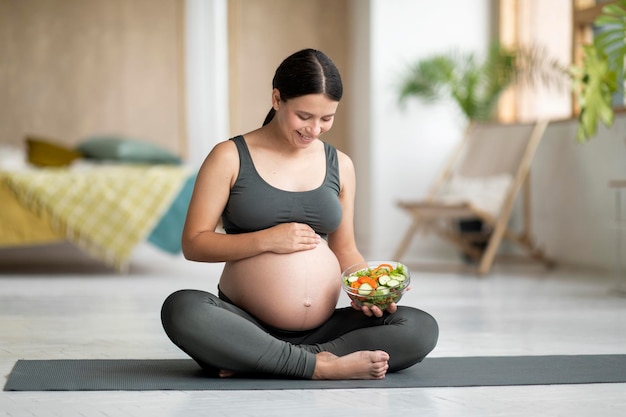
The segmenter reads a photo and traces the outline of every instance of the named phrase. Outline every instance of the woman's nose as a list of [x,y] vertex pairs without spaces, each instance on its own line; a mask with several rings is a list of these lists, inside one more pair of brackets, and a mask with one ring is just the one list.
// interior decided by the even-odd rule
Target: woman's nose
[[307,126],[306,130],[308,136],[315,137],[319,136],[322,132],[322,126],[320,122],[318,121],[313,121]]

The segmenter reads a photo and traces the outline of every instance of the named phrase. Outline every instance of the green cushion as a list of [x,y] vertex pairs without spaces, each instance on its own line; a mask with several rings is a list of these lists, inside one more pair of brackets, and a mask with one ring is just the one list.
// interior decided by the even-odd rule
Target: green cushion
[[134,163],[165,164],[172,164],[179,165],[182,161],[178,156],[167,150],[155,144],[136,139],[114,136],[99,136],[89,138],[78,146],[77,150],[83,154],[86,158],[101,160],[116,161]]

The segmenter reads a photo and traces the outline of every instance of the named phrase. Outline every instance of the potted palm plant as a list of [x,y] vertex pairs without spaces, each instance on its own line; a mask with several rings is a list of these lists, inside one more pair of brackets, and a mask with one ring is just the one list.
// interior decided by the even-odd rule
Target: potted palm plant
[[399,84],[399,99],[401,104],[410,98],[417,98],[429,102],[450,98],[458,107],[469,123],[473,122],[494,120],[496,106],[503,92],[513,85],[536,85],[561,86],[568,75],[567,70],[557,60],[550,58],[540,47],[516,48],[508,48],[494,42],[490,47],[485,58],[481,60],[473,53],[461,53],[454,51],[421,59],[411,65]]
[[573,66],[571,71],[579,110],[578,121],[578,137],[579,141],[585,141],[596,135],[598,123],[602,122],[605,126],[610,127],[614,121],[613,98],[615,93],[623,90],[623,85],[626,50],[626,0],[619,0],[614,3],[604,6],[601,13],[595,20],[596,33],[591,44],[583,46],[584,57],[580,65]]

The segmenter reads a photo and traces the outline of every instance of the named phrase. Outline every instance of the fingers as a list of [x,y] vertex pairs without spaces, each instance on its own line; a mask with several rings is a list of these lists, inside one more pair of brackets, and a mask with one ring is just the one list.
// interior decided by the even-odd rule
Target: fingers
[[315,249],[320,243],[322,239],[311,227],[306,224],[298,223],[285,223],[272,227],[268,232],[269,239],[272,241],[272,251],[276,253],[290,253],[298,251],[302,251]]
[[[365,316],[370,317],[375,317],[379,318],[383,316],[384,312],[383,310],[376,306],[365,306],[359,307],[352,301],[351,306],[356,309],[362,311]],[[386,311],[392,314],[397,311],[397,306],[395,303],[391,303],[387,308]]]
[[305,224],[302,224],[296,223],[294,227],[296,236],[303,238],[309,238],[319,243],[319,241],[321,238],[311,227]]
[[276,226],[280,228],[282,227],[287,234],[293,237],[304,238],[319,238],[319,236],[309,225],[300,223],[291,223],[287,224],[284,224]]
[[369,307],[365,306],[363,306],[362,308],[361,306],[361,310],[367,317],[371,317],[373,316],[373,312],[372,311]]
[[376,316],[377,317],[381,317],[383,313],[382,312],[378,307],[374,306],[370,307],[363,305],[364,306],[359,306],[353,301],[351,301],[351,307],[354,309],[361,311],[362,313],[368,317]]
[[382,312],[379,307],[373,306],[370,307],[366,306],[362,306],[360,309],[363,313],[365,315],[368,317],[372,317],[373,316],[378,317],[382,317]]
[[371,306],[370,309],[371,313],[376,317],[382,317],[383,313],[383,312],[380,308],[376,306]]
[[396,303],[392,303],[387,307],[386,311],[392,314],[396,312],[397,310],[397,305]]
[[296,223],[294,227],[294,243],[298,245],[303,246],[303,249],[312,249],[316,247],[320,242],[321,238],[309,225]]

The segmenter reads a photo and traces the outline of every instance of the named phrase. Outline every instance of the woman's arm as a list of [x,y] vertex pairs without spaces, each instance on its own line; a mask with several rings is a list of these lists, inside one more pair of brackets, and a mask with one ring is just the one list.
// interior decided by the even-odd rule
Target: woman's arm
[[359,251],[356,244],[354,232],[354,213],[356,182],[356,178],[354,166],[350,158],[344,153],[337,151],[341,186],[339,198],[342,208],[342,220],[337,230],[328,235],[329,246],[338,258],[342,271],[355,264],[365,260]]
[[262,251],[261,243],[256,236],[251,234],[230,236],[216,231],[222,213],[228,200],[230,189],[236,179],[239,163],[236,147],[232,141],[226,141],[216,145],[205,159],[199,170],[190,202],[182,235],[182,248],[185,258],[195,261],[212,262],[219,262],[252,256]]
[[[352,162],[348,156],[338,151],[340,175],[341,189],[339,196],[343,212],[342,222],[337,230],[329,235],[329,245],[337,257],[339,261],[342,271],[354,264],[365,261],[357,247],[354,234],[354,207],[356,184],[356,177],[354,167]],[[379,308],[375,306],[371,307],[364,306],[360,308],[353,302],[352,307],[362,311],[365,315],[380,317],[383,315],[383,311]],[[393,313],[398,309],[396,303],[391,303],[387,309],[388,312]]]
[[222,213],[227,203],[231,189],[237,177],[239,169],[239,158],[236,146],[232,141],[225,141],[215,146],[203,163],[198,173],[190,202],[182,235],[182,251],[187,260],[205,262],[223,262],[243,259],[266,252],[285,253],[316,248],[320,237],[307,225],[296,223],[289,223],[254,232],[228,235],[216,231]]

